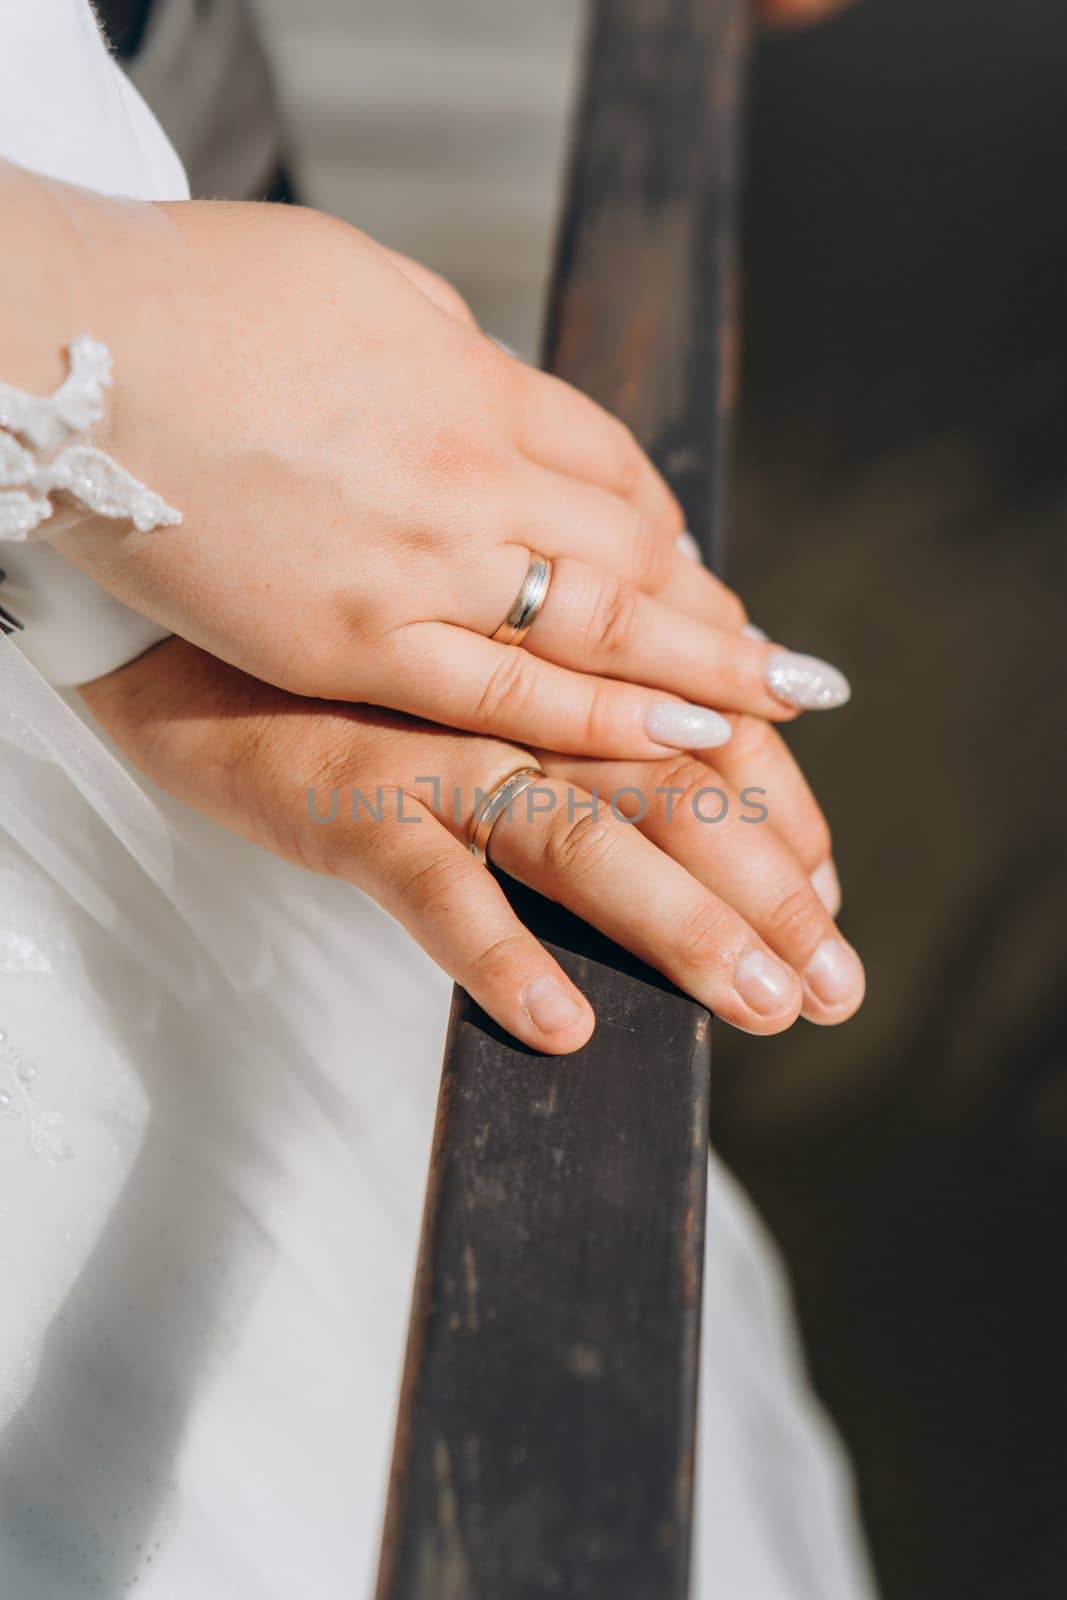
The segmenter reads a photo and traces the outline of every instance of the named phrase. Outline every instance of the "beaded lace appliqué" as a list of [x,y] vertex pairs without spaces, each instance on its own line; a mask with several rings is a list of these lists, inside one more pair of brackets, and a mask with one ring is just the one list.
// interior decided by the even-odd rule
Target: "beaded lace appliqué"
[[112,382],[112,356],[106,344],[82,335],[69,345],[70,370],[64,382],[49,396],[37,396],[0,383],[0,540],[22,542],[48,536],[42,526],[53,514],[51,494],[62,491],[87,512],[104,517],[131,521],[140,533],[181,523],[181,514],[96,447],[84,442],[84,434],[105,415],[104,391]]

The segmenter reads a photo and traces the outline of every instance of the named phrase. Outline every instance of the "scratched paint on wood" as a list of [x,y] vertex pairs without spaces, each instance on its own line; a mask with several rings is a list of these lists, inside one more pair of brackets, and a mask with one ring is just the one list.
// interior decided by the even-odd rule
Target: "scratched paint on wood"
[[[597,1010],[598,1028],[586,1049],[565,1061],[534,1056],[508,1039],[459,991],[456,996],[441,1089],[379,1577],[378,1600],[538,1600],[541,1596],[684,1600],[688,1593],[707,1146],[709,1019],[705,1011],[587,926],[515,884],[506,890],[525,921],[556,953]],[[600,0],[595,4],[545,344],[546,364],[621,414],[663,466],[707,552],[717,550],[725,429],[730,398],[734,130],[744,32],[738,0]]]

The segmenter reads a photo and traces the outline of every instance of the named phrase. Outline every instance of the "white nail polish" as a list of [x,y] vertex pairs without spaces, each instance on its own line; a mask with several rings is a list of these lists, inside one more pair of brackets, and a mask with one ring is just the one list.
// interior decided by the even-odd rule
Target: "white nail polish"
[[748,622],[741,630],[742,635],[759,642],[768,642],[769,636],[766,632],[756,625]]
[[680,552],[690,559],[696,562],[703,562],[703,555],[698,543],[691,533],[686,530],[679,535],[676,541],[676,545]]
[[804,710],[828,710],[844,705],[850,699],[851,691],[848,681],[835,667],[815,657],[794,652],[780,651],[771,656],[766,672],[766,681],[772,693],[787,705]]
[[813,872],[810,879],[814,891],[830,916],[836,918],[841,908],[842,897],[839,879],[832,860],[828,858],[819,865]]
[[677,702],[663,702],[652,707],[645,717],[645,729],[650,738],[661,744],[675,748],[696,750],[714,748],[727,742],[731,736],[732,730],[730,723],[714,710]]

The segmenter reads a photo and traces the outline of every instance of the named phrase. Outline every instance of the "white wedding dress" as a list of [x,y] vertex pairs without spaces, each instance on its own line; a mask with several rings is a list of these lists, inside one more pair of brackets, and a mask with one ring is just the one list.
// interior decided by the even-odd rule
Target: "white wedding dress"
[[[14,641],[0,638],[0,1589],[5,1600],[350,1600],[371,1590],[450,985],[401,931],[355,890],[298,873],[200,820],[136,780],[87,722],[76,695],[56,692]],[[697,1595],[722,1600],[869,1600],[871,1589],[842,1454],[805,1384],[778,1265],[747,1203],[712,1159],[703,1376]],[[27,0],[0,13],[0,155],[103,190],[146,196],[181,196],[183,176],[162,134],[105,51],[85,0]]]

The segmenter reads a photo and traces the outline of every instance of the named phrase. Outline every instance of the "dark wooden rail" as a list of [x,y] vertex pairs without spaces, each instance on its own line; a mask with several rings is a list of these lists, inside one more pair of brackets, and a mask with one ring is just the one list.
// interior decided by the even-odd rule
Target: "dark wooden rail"
[[[540,1596],[681,1600],[688,1594],[706,1172],[709,1014],[558,908],[512,885],[514,902],[596,1006],[599,1027],[587,1048],[565,1061],[534,1056],[503,1036],[461,991],[455,997],[439,1103],[379,1575],[378,1600],[533,1600]],[[706,551],[717,553],[725,424],[731,383],[730,293],[735,131],[745,29],[739,0],[595,0],[545,347],[546,364],[624,416],[671,480]]]

